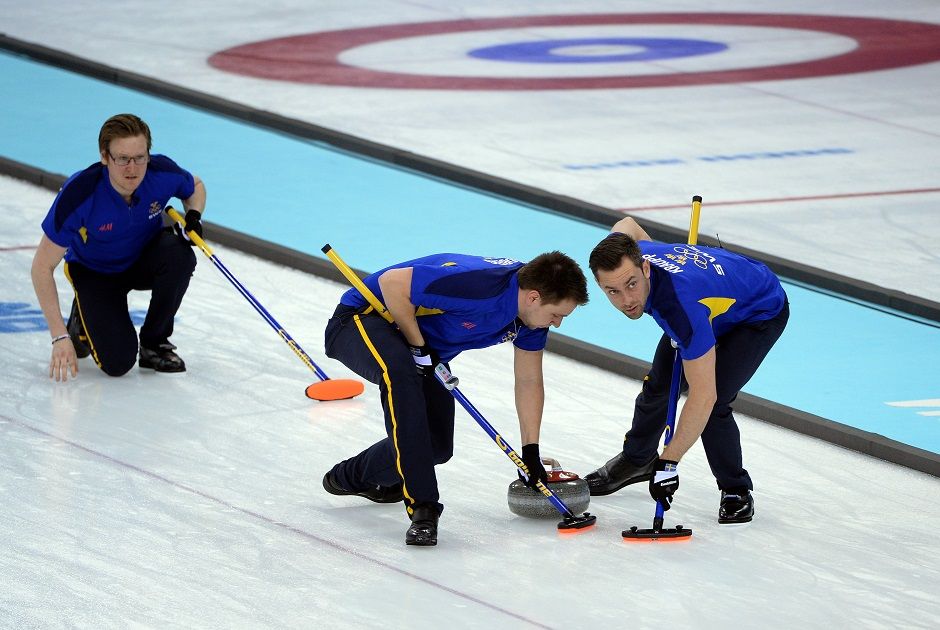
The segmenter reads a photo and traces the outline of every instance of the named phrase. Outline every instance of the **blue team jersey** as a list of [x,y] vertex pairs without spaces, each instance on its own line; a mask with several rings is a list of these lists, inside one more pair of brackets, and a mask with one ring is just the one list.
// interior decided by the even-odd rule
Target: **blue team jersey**
[[639,246],[644,258],[651,264],[650,293],[644,310],[652,316],[669,337],[676,341],[681,358],[689,360],[699,358],[715,345],[717,338],[739,324],[767,320],[779,314],[786,301],[786,295],[776,275],[763,264],[738,254],[719,248],[640,241]]
[[[385,304],[377,278],[388,269],[412,267],[411,301],[417,308],[417,321],[427,344],[438,352],[442,360],[448,361],[464,350],[483,348],[510,341],[518,348],[531,351],[542,350],[546,345],[548,329],[528,329],[518,318],[518,284],[517,273],[524,263],[508,258],[491,258],[449,253],[443,253],[424,257],[390,266],[365,278],[364,283]],[[363,308],[367,301],[354,289],[350,289],[341,297],[341,304]]]
[[194,193],[194,177],[163,155],[152,155],[143,180],[132,196],[132,204],[128,204],[110,183],[107,167],[100,163],[96,163],[69,178],[60,191],[42,224],[43,231],[52,242],[67,249],[65,257],[66,262],[76,262],[101,273],[118,273],[128,268],[136,261],[145,245],[163,228],[163,210],[170,198],[186,199]]

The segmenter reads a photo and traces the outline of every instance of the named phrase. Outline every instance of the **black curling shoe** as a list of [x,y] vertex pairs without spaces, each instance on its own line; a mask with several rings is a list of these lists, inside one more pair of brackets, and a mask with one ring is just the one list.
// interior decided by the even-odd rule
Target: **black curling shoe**
[[602,496],[610,494],[628,485],[652,479],[657,458],[653,456],[651,460],[645,464],[637,466],[628,461],[621,452],[616,455],[605,464],[585,477],[591,496]]
[[723,524],[746,523],[752,521],[754,514],[754,504],[753,497],[747,489],[735,489],[730,491],[722,491],[718,520],[719,524]]
[[407,545],[422,546],[435,546],[437,543],[437,527],[439,518],[439,514],[436,506],[431,504],[419,504],[413,508],[413,512],[411,516],[412,523],[407,531],[405,540]]
[[156,349],[146,348],[140,345],[138,367],[145,369],[151,369],[157,372],[168,373],[180,373],[186,371],[185,362],[174,351],[177,347],[170,343],[162,344]]
[[340,496],[351,495],[363,497],[377,503],[394,503],[403,501],[404,497],[401,483],[391,487],[375,486],[365,490],[359,491],[352,491],[341,487],[335,480],[332,475],[332,471],[327,471],[323,478],[323,486],[326,491],[331,494]]

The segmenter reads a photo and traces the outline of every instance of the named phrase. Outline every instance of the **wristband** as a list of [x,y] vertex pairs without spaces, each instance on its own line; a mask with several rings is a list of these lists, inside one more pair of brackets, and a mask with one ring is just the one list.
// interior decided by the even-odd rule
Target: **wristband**
[[52,346],[53,345],[59,341],[64,340],[62,339],[67,339],[71,336],[70,335],[66,333],[53,338],[51,341]]

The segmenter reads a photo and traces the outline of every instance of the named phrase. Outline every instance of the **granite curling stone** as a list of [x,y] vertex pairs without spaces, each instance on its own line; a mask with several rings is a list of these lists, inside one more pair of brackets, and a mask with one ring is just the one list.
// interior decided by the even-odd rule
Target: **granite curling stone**
[[[554,464],[551,470],[547,472],[548,480],[548,488],[575,514],[580,514],[584,512],[590,503],[590,492],[587,482],[576,474],[562,470],[555,460],[550,460]],[[542,493],[530,488],[520,479],[516,479],[508,487],[508,504],[511,512],[520,516],[534,518],[558,517],[560,513],[550,501]]]

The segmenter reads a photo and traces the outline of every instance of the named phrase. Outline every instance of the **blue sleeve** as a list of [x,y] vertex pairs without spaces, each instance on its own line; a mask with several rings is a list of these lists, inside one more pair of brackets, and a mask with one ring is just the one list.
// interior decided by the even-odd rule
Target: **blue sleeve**
[[82,218],[77,211],[94,193],[102,174],[103,164],[96,163],[75,174],[67,180],[58,194],[45,218],[42,223],[43,232],[52,242],[61,247],[69,247],[73,236],[82,226]]
[[148,169],[161,175],[173,177],[177,183],[173,195],[181,200],[186,199],[193,195],[195,188],[195,181],[192,174],[178,166],[173,160],[168,157],[163,155],[155,154],[151,158]]
[[50,241],[61,247],[69,248],[71,240],[70,234],[78,230],[81,225],[75,225],[79,216],[73,213],[70,217],[71,221],[67,221],[56,229],[57,222],[55,221],[56,207],[54,204],[41,224],[43,232]]
[[654,286],[655,300],[658,310],[653,316],[663,330],[677,345],[680,356],[686,360],[693,360],[705,354],[716,342],[707,307],[689,297],[677,287],[671,274],[665,273],[656,273],[657,281]]
[[536,351],[543,350],[547,342],[548,328],[541,328],[533,330],[525,327],[519,334],[513,342],[514,346],[526,351]]
[[708,308],[697,303],[693,308],[696,312],[690,314],[690,336],[683,340],[679,340],[679,354],[683,360],[693,360],[701,357],[710,349],[717,344],[712,325],[708,318]]

